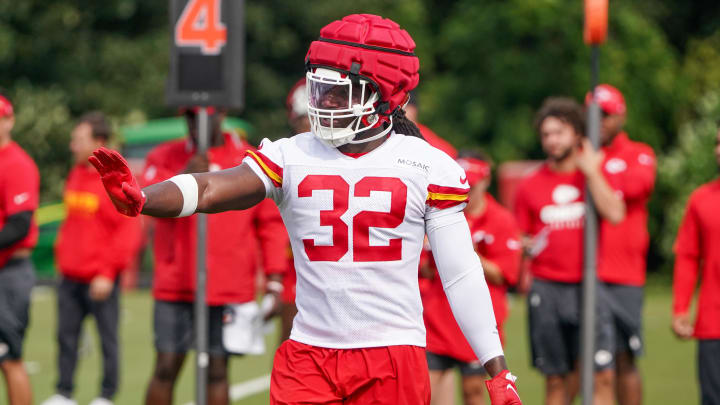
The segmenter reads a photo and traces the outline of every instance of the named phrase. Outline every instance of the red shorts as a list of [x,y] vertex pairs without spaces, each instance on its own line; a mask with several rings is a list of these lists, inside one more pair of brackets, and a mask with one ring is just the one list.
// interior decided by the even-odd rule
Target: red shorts
[[270,390],[270,404],[275,405],[318,404],[357,404],[428,405],[430,401],[430,389],[427,363],[424,348],[415,346],[392,346],[372,348],[348,349],[331,349],[312,346],[287,339],[278,349],[274,359]]

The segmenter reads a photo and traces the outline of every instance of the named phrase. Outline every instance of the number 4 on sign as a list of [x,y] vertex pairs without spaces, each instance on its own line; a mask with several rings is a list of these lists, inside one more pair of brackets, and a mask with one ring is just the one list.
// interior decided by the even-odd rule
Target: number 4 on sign
[[177,46],[199,46],[202,54],[215,55],[219,54],[221,49],[227,43],[227,31],[225,26],[221,21],[221,0],[189,0],[184,9],[175,27],[175,42]]

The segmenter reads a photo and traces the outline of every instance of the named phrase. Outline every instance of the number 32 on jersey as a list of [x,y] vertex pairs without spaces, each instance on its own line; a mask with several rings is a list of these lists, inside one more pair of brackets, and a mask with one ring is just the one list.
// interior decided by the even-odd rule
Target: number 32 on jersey
[[[390,212],[364,211],[359,212],[352,218],[353,228],[352,242],[354,262],[392,261],[401,260],[402,252],[402,238],[391,238],[387,246],[370,246],[369,227],[394,229],[403,223],[407,204],[407,187],[399,178],[387,177],[364,177],[354,185],[353,197],[369,197],[372,191],[390,192]],[[313,239],[303,239],[305,251],[310,261],[338,261],[348,252],[350,243],[349,227],[340,217],[349,209],[350,185],[339,175],[307,175],[298,186],[298,198],[311,197],[314,191],[324,190],[332,192],[333,206],[331,210],[320,210],[320,226],[332,226],[332,245],[317,245]]]

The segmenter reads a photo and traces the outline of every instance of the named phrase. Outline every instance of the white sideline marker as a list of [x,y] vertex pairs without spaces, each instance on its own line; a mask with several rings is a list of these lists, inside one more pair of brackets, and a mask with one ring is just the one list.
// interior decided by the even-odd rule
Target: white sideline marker
[[[230,397],[231,401],[237,401],[268,390],[270,386],[270,373],[241,383],[232,385],[230,388]],[[189,402],[184,405],[195,405],[195,402]]]

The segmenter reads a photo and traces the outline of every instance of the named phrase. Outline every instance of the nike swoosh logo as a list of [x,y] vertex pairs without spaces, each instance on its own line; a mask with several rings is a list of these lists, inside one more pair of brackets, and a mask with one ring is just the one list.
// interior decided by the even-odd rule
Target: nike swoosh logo
[[519,395],[515,388],[510,384],[507,384],[507,390],[511,390],[517,397],[519,399],[520,399]]
[[29,200],[30,196],[28,192],[25,192],[14,196],[13,201],[16,205],[20,205]]
[[460,183],[462,184],[466,184],[467,182],[467,177],[460,177]]

